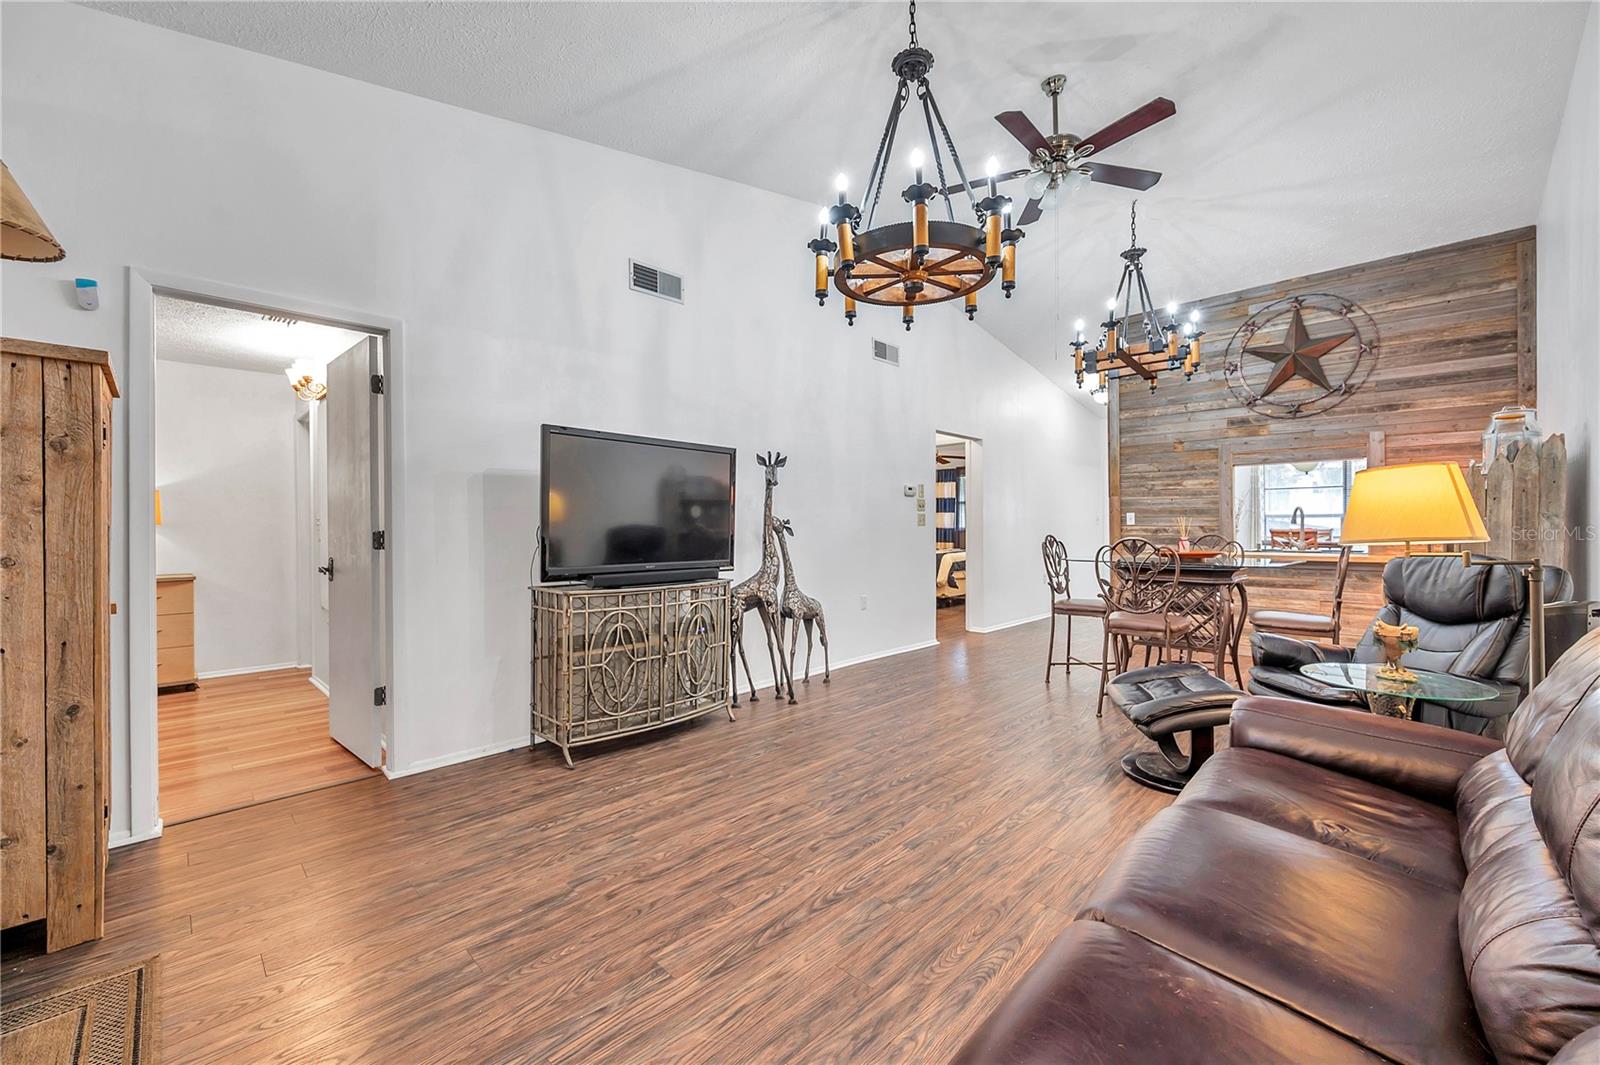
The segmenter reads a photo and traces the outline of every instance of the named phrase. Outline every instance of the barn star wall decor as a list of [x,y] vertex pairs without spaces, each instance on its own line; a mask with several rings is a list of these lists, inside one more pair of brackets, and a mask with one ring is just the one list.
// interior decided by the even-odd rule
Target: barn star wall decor
[[1230,390],[1249,410],[1267,417],[1292,419],[1329,411],[1357,390],[1370,375],[1377,359],[1378,329],[1372,317],[1358,305],[1335,294],[1315,293],[1282,298],[1256,311],[1233,333],[1224,355],[1224,371]]

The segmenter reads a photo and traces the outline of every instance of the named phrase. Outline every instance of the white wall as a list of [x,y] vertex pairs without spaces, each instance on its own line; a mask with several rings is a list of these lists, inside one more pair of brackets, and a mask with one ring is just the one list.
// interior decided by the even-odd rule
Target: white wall
[[296,572],[295,397],[281,374],[159,360],[156,378],[156,480],[162,494],[164,524],[156,529],[157,570],[195,574],[195,665],[201,675],[298,663]]
[[[1104,420],[1072,401],[952,306],[931,309],[908,335],[893,312],[865,308],[856,328],[844,327],[836,298],[820,311],[809,293],[814,205],[69,5],[4,5],[2,17],[4,156],[69,253],[62,266],[4,264],[4,311],[8,334],[110,348],[119,373],[127,374],[125,269],[131,264],[392,316],[404,322],[398,412],[405,428],[392,557],[398,602],[390,764],[401,772],[524,740],[527,732],[527,571],[537,509],[538,425],[546,421],[727,444],[740,448],[738,578],[757,565],[760,480],[753,452],[773,448],[792,456],[778,489],[778,508],[795,522],[794,560],[802,585],[828,607],[835,663],[922,644],[934,639],[932,523],[919,528],[901,485],[928,481],[928,449],[936,427],[981,436],[987,480],[982,518],[987,548],[972,610],[986,626],[1039,614],[1045,605],[1036,545],[1050,531],[1084,553],[1102,540],[1106,509]],[[687,302],[681,306],[626,291],[629,256],[685,275]],[[65,284],[75,274],[101,280],[102,311],[74,311]],[[873,334],[902,344],[902,367],[886,368],[868,357]],[[979,315],[1005,315],[1007,305],[993,293]],[[818,161],[819,188],[834,164]],[[126,720],[115,728],[125,758]]]
[[1597,341],[1596,312],[1600,305],[1600,139],[1600,9],[1591,4],[1537,222],[1538,399],[1543,429],[1566,433],[1569,453],[1569,522],[1580,539],[1573,546],[1573,566],[1581,593],[1600,598],[1600,345]]

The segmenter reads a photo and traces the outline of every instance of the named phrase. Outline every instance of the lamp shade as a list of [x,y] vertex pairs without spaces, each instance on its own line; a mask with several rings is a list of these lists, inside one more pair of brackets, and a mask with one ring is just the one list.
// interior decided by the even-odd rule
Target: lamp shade
[[0,258],[21,261],[52,262],[64,259],[65,253],[3,162],[0,162]]
[[1469,543],[1487,542],[1490,538],[1458,464],[1450,462],[1433,462],[1368,468],[1355,473],[1340,535],[1343,542],[1386,545]]

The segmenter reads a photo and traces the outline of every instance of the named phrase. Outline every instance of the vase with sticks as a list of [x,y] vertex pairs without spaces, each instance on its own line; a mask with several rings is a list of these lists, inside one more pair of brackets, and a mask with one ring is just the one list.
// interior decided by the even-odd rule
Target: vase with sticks
[[1189,531],[1189,520],[1186,515],[1178,518],[1178,534],[1177,549],[1180,551],[1186,551],[1190,549]]

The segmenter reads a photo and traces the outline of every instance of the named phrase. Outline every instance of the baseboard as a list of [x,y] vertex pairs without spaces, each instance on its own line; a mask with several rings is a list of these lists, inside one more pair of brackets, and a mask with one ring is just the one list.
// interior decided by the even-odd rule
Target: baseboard
[[291,661],[272,664],[259,665],[223,670],[200,672],[196,674],[198,679],[209,679],[250,674],[264,672],[303,668],[299,663]]
[[108,840],[108,849],[114,849],[143,842],[160,837],[163,833],[163,822],[159,818],[149,831],[137,834],[130,832],[112,832]]
[[316,688],[325,696],[331,697],[331,693],[327,684],[313,674],[308,679],[312,686]]
[[529,746],[529,737],[525,734],[515,738],[434,758],[418,761],[398,770],[385,766],[382,770],[389,779],[397,779],[430,771]]
[[[840,669],[898,655],[926,649],[938,646],[939,641],[935,638],[925,641],[875,652],[843,660],[830,668]],[[773,680],[758,675],[755,679],[755,686],[758,691],[773,686]],[[821,661],[820,656],[813,656],[813,676],[817,671]],[[797,656],[796,663],[797,670],[801,668],[803,660]],[[747,690],[749,682],[741,682],[746,685],[740,691]]]
[[1018,626],[1048,619],[1051,613],[1047,612],[1042,614],[1022,618],[990,626],[978,627],[969,627],[968,631],[980,634],[987,634]]

